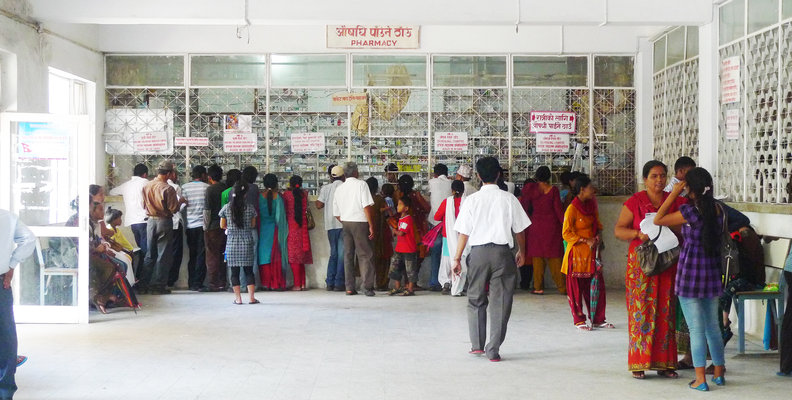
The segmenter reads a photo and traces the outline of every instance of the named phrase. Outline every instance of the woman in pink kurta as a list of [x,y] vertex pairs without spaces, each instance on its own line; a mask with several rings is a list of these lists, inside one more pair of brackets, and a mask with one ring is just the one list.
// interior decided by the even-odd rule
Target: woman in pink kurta
[[307,225],[307,193],[301,188],[302,184],[302,178],[296,175],[291,177],[290,182],[290,190],[284,192],[282,196],[283,197],[289,231],[287,239],[288,257],[294,277],[294,285],[292,290],[304,290],[306,286],[305,264],[313,264],[311,247]]
[[535,176],[537,183],[525,185],[520,198],[523,207],[530,216],[531,224],[527,229],[526,240],[526,257],[533,259],[533,268],[534,294],[543,294],[545,265],[548,267],[559,292],[565,295],[566,287],[561,271],[562,257],[564,253],[561,233],[564,217],[558,188],[549,183],[551,175],[549,167],[543,166],[537,169]]

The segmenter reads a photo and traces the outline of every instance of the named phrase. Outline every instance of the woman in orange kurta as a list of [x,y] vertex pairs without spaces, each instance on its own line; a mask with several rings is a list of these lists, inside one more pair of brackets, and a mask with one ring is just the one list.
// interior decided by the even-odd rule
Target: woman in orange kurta
[[[580,330],[589,330],[593,327],[604,328],[614,327],[605,320],[605,310],[606,304],[604,283],[601,268],[596,268],[594,249],[600,246],[602,225],[599,219],[597,203],[595,196],[596,189],[587,175],[580,175],[573,181],[572,190],[574,197],[564,216],[562,235],[568,244],[562,262],[561,272],[567,276],[566,283],[568,300],[572,312],[574,325]],[[583,311],[584,301],[590,315],[592,306],[591,291],[592,278],[597,276],[596,289],[598,295],[595,301],[595,309],[594,314],[591,318],[591,328],[586,322],[587,318]]]
[[[676,273],[676,265],[657,275],[651,276],[644,275],[636,258],[635,248],[643,242],[649,240],[648,236],[640,231],[640,224],[647,213],[655,213],[668,195],[663,190],[666,184],[667,167],[661,162],[653,160],[646,163],[642,170],[646,190],[636,193],[625,202],[615,228],[616,238],[630,242],[625,280],[629,338],[628,355],[628,368],[636,379],[644,379],[644,370],[657,370],[659,375],[671,378],[677,378],[677,349],[675,328],[676,320],[676,301],[674,293],[674,284]],[[675,212],[683,200],[679,198],[671,208]]]

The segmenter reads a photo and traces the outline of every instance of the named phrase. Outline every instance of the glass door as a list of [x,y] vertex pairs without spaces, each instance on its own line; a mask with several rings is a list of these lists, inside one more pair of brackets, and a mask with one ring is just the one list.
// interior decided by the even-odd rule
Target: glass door
[[[17,268],[13,283],[16,321],[22,323],[79,323],[88,321],[88,293],[87,200],[93,145],[88,116],[40,114],[6,113],[0,115],[0,186],[0,207],[9,210],[31,229],[37,237],[35,253]],[[72,201],[79,196],[81,201]]]

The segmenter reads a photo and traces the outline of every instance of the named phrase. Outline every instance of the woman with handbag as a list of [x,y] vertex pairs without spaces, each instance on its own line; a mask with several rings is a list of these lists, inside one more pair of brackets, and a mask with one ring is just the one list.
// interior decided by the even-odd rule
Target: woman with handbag
[[[650,238],[640,231],[640,224],[648,213],[654,213],[670,195],[664,192],[667,178],[667,166],[660,161],[652,160],[644,165],[642,173],[646,190],[636,193],[625,202],[614,230],[615,236],[623,241],[630,241],[625,279],[628,320],[628,369],[636,379],[644,379],[646,370],[657,370],[659,375],[676,379],[677,351],[675,331],[676,316],[674,292],[674,280],[677,266],[672,266],[661,273],[651,276],[645,276],[637,259],[635,249]],[[674,195],[669,210],[674,213],[684,201]]]
[[[692,390],[709,391],[705,374],[708,347],[713,360],[714,370],[713,383],[719,386],[725,385],[724,370],[724,347],[718,320],[718,298],[722,292],[721,279],[721,249],[723,242],[722,234],[724,230],[724,210],[714,201],[712,177],[705,169],[698,167],[690,170],[687,174],[685,180],[676,184],[654,218],[654,224],[662,226],[681,226],[683,240],[676,275],[676,291],[689,328],[692,354],[696,377],[689,385]],[[677,197],[687,186],[689,190],[688,196],[693,204],[681,205],[678,211],[669,211],[675,201],[669,197]]]
[[292,290],[298,291],[306,289],[306,283],[305,264],[313,264],[312,254],[307,221],[307,194],[302,188],[303,179],[296,175],[291,177],[289,182],[290,190],[284,192],[282,196],[286,213],[286,218],[289,226],[288,230],[287,245],[289,257],[289,261],[294,277],[294,283]]
[[[563,258],[561,272],[566,275],[567,295],[576,329],[587,330],[594,328],[613,328],[614,326],[606,321],[605,316],[606,303],[604,282],[601,269],[596,268],[595,258],[597,250],[602,244],[601,234],[603,227],[599,217],[595,186],[587,175],[581,173],[571,182],[571,193],[575,196],[565,213],[562,231],[562,236],[568,244]],[[592,281],[595,276],[598,278],[594,289],[598,294],[597,298],[591,298]],[[583,311],[583,302],[591,315],[591,325],[586,324],[587,316]],[[592,299],[595,305],[592,310]]]

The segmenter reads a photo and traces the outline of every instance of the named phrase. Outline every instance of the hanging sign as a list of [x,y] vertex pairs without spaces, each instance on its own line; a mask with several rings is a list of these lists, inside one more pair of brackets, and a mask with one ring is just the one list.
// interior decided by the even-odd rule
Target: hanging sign
[[224,152],[229,153],[253,153],[257,151],[257,135],[253,133],[224,133],[223,146]]
[[540,133],[536,135],[536,149],[537,153],[568,153],[570,145],[570,136],[567,134],[558,134]]
[[173,111],[169,109],[135,109],[117,108],[106,110],[105,115],[105,150],[108,154],[117,155],[130,155],[141,154],[136,151],[135,142],[136,135],[149,132],[165,132],[167,141],[166,147],[159,150],[150,150],[145,154],[153,154],[168,155],[173,153],[173,128],[174,120]]
[[49,122],[20,122],[18,125],[17,159],[36,159],[65,160],[69,159],[70,149],[69,131],[67,127]]
[[363,92],[359,93],[354,93],[340,92],[332,95],[332,105],[337,106],[354,106],[367,103],[367,94]]
[[720,84],[721,82],[721,103],[724,104],[735,103],[740,101],[740,59],[738,55],[733,57],[726,58],[721,61]]
[[135,153],[140,154],[155,154],[167,151],[168,147],[167,133],[164,131],[156,131],[154,132],[138,132],[133,134],[133,148]]
[[468,136],[467,132],[435,132],[435,152],[449,152],[456,153],[468,151]]
[[230,115],[226,115],[224,119],[224,133],[252,133],[252,115],[246,115],[232,114]]
[[549,133],[572,134],[576,133],[576,117],[574,112],[539,111],[532,111],[530,114],[530,124],[529,131],[532,133]]
[[194,147],[202,147],[209,146],[209,137],[174,137],[174,145],[181,147],[187,146]]
[[325,134],[322,132],[306,132],[302,133],[295,133],[291,134],[291,152],[299,154],[306,153],[324,153],[325,149]]
[[355,25],[326,25],[327,48],[362,49],[416,49],[420,47],[419,39],[420,27],[415,25],[400,26],[396,25],[375,26]]
[[739,122],[740,120],[739,109],[733,109],[729,110],[726,110],[725,116],[726,128],[725,133],[726,139],[730,140],[734,140],[739,139],[740,135],[740,126]]

